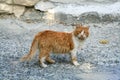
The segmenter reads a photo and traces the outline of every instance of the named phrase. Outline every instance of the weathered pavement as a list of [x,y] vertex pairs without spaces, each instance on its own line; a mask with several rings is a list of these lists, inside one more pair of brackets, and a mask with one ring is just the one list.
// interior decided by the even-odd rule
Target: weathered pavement
[[[120,80],[120,48],[120,22],[108,23],[91,24],[93,23],[86,24],[90,26],[90,33],[91,33],[89,38],[86,42],[82,50],[79,51],[78,58],[79,62],[81,65],[77,67],[73,66],[70,62],[69,56],[67,55],[52,55],[52,58],[56,60],[56,64],[51,64],[46,68],[41,68],[39,64],[37,56],[30,62],[28,62],[20,63],[19,60],[24,54],[28,53],[31,43],[33,38],[36,33],[43,30],[50,29],[60,31],[72,31],[72,27],[70,26],[64,26],[61,24],[48,25],[44,23],[27,23],[19,20],[13,19],[0,19],[0,80]],[[100,44],[99,41],[104,39],[110,41],[106,44]]]

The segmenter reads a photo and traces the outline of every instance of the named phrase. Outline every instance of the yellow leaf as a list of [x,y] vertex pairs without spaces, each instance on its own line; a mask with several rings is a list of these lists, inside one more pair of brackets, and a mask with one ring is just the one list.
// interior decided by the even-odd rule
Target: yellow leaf
[[104,44],[108,44],[109,42],[110,41],[103,39],[105,40],[100,40],[99,43]]

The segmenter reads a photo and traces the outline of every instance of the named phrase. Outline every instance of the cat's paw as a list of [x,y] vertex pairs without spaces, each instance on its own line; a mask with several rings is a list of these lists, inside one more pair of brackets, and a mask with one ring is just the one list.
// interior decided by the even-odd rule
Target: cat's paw
[[48,61],[49,63],[54,64],[56,62],[53,60]]
[[80,64],[76,61],[73,62],[73,63],[75,66],[79,66]]
[[47,62],[52,64],[56,62],[52,59],[50,58],[49,58],[46,59]]
[[41,64],[41,68],[42,67],[44,68],[48,66],[45,64]]

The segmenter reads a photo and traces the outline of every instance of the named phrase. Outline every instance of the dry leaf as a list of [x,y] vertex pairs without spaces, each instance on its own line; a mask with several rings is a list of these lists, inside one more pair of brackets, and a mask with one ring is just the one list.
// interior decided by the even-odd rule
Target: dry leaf
[[109,42],[110,41],[103,39],[105,40],[100,40],[99,43],[104,44],[108,44]]

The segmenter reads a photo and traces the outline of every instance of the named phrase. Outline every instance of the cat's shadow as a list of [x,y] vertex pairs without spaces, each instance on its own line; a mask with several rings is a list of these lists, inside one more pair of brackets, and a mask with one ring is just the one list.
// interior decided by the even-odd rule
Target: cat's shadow
[[[71,61],[71,58],[69,54],[52,54],[51,57],[54,61],[55,59],[55,63],[52,64],[48,62],[44,62],[49,66],[52,66],[53,64],[53,66],[58,64],[62,64],[65,65],[63,64],[73,65]],[[22,64],[22,66],[27,67],[41,67],[40,62],[38,58],[39,57],[35,57],[34,59],[30,61],[26,61],[20,64]],[[77,60],[81,62],[82,61],[83,63],[84,60],[79,59]]]
[[70,55],[66,54],[54,54],[50,57],[54,60],[55,60],[56,63],[70,63],[71,61]]

